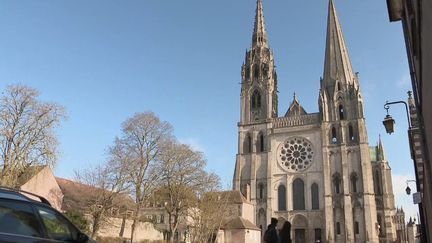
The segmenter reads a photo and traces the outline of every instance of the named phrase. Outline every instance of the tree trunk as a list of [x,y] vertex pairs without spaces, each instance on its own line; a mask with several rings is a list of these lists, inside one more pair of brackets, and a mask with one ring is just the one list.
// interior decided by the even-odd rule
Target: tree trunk
[[140,203],[139,201],[136,205],[136,211],[134,215],[134,218],[131,230],[131,243],[133,243],[135,230],[138,222],[139,222],[139,215],[140,207]]
[[121,228],[119,234],[120,237],[123,237],[124,233],[125,226],[126,222],[126,216],[124,216],[122,220]]
[[92,230],[91,238],[95,238],[96,235],[98,230],[99,230],[100,222],[100,218],[99,216],[95,216],[93,219]]

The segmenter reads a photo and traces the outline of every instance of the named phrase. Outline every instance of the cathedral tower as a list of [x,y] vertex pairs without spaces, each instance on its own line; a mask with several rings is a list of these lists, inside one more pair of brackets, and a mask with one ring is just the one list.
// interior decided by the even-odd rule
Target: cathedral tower
[[328,17],[324,69],[319,98],[320,114],[322,118],[322,135],[324,172],[325,216],[327,220],[331,219],[334,224],[329,225],[326,233],[328,238],[343,241],[351,242],[358,239],[373,241],[377,240],[377,218],[372,180],[372,170],[365,121],[363,115],[363,102],[357,75],[353,71],[334,3],[330,0],[328,8]]
[[240,122],[245,123],[268,119],[269,118],[277,117],[277,77],[274,64],[274,60],[272,52],[269,47],[265,24],[264,20],[262,0],[257,0],[257,4],[256,11],[254,28],[253,32],[251,49],[246,52],[244,64],[242,66],[241,110],[241,117]]
[[[242,66],[240,121],[238,125],[238,150],[233,180],[233,188],[240,191],[255,207],[254,223],[264,231],[272,216],[278,218],[281,225],[286,219],[292,223],[292,237],[298,242],[392,242],[394,233],[391,219],[394,214],[394,201],[392,192],[390,167],[385,159],[382,142],[377,147],[369,148],[368,139],[363,110],[363,100],[357,75],[353,70],[333,0],[329,0],[327,30],[323,76],[320,81],[319,104],[319,112],[309,113],[303,108],[300,101],[296,95],[284,116],[278,118],[277,81],[273,55],[269,47],[267,33],[265,29],[262,0],[257,0],[254,28],[251,48],[246,53],[245,60]],[[374,185],[379,184],[380,195],[376,195]],[[373,173],[378,173],[379,177],[376,181]],[[372,162],[371,155],[376,155]],[[378,211],[376,204],[380,206]]]

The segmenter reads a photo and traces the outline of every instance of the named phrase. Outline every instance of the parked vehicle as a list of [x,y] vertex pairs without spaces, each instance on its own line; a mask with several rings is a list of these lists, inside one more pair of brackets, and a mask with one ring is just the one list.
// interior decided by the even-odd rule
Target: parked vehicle
[[86,243],[96,243],[76,227],[65,217],[55,209],[51,207],[50,203],[43,197],[27,192],[4,187],[0,187],[0,242],[13,243],[56,243],[63,242]]

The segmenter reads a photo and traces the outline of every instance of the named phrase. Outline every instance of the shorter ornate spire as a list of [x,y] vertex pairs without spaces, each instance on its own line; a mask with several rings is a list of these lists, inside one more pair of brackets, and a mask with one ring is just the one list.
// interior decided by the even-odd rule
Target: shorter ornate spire
[[263,5],[262,0],[257,0],[257,4],[256,11],[254,27],[253,35],[252,40],[252,47],[259,46],[268,47],[268,42],[264,19],[263,9]]

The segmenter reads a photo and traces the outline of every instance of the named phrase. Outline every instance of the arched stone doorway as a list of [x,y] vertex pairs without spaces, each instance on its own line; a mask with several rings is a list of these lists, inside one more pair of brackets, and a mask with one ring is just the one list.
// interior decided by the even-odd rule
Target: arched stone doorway
[[307,231],[308,231],[308,220],[304,215],[300,214],[296,214],[293,218],[292,222],[292,232],[291,234],[293,243],[303,243],[310,242],[309,239],[310,238]]

